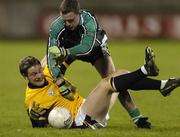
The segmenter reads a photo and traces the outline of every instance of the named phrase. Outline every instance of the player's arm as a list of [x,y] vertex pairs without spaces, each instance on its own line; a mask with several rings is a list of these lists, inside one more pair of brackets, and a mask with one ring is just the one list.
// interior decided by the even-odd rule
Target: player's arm
[[[69,66],[76,60],[74,56],[70,55],[67,56],[69,57],[66,57],[65,61],[57,66],[59,67],[59,68],[62,74],[65,75],[65,73]],[[46,67],[47,63],[47,58],[45,55],[44,57],[41,61],[41,65],[43,69]]]
[[51,54],[53,53],[48,52],[47,55],[48,53],[47,64],[48,62],[48,67],[52,76],[55,81],[61,78],[62,78],[65,73],[67,69],[70,65],[71,64],[77,59],[72,55],[71,54],[65,57],[66,58],[59,56],[61,57],[53,57],[55,56]]
[[61,34],[61,30],[65,29],[64,28],[62,20],[59,18],[55,20],[51,26],[49,34],[47,49],[47,61],[48,67],[52,76],[56,81],[58,79],[62,76],[60,75],[63,75],[61,71],[58,66],[60,63],[60,62],[62,63],[65,58],[60,58],[63,60],[59,60],[59,58],[55,56],[55,55],[50,52],[49,53],[49,48],[53,47],[57,47],[57,49],[59,45],[58,40],[58,36],[60,32]]
[[59,66],[58,66],[62,74],[65,75],[65,73],[68,67],[75,61],[75,57],[71,55],[68,55],[63,63],[59,64]]
[[29,117],[32,124],[33,129],[34,128],[39,127],[37,128],[47,127],[48,125],[48,116],[50,108],[49,110],[44,108],[40,107],[40,104],[35,103],[37,102],[32,102],[32,103],[27,111]]
[[[75,59],[71,57],[73,56],[68,56],[66,60],[62,63],[60,65],[56,65],[55,64],[54,69],[58,70],[57,73],[59,72],[60,73],[59,77],[54,78],[52,74],[50,74],[48,74],[52,72],[50,70],[51,69],[47,68],[44,70],[45,73],[49,73],[47,74],[51,76],[51,77],[58,87],[60,92],[61,96],[71,101],[75,100],[74,99],[74,95],[73,94],[75,87],[69,82],[65,79],[64,78],[63,76],[65,72],[68,67],[74,60]],[[48,71],[45,71],[45,70],[49,70]]]
[[96,40],[96,36],[97,24],[95,18],[92,16],[91,16],[86,20],[89,20],[85,23],[84,23],[83,27],[85,30],[85,34],[84,34],[82,39],[81,40],[80,44],[77,45],[73,47],[68,49],[68,53],[74,55],[78,56],[83,55],[89,54],[92,49],[94,45]]
[[48,126],[48,122],[45,120],[35,120],[30,118],[31,124],[32,122],[32,127],[35,128],[44,128]]
[[76,87],[66,79],[64,78],[58,80],[57,79],[56,84],[59,88],[59,89],[61,96],[71,101],[73,101],[75,99],[74,96],[73,92],[75,91]]
[[[71,90],[72,89],[72,85],[67,82],[67,81],[63,79],[63,76],[68,67],[75,59],[76,58],[72,55],[64,56],[60,55],[56,56],[57,55],[50,52],[49,52],[51,47],[55,47],[58,48],[58,42],[57,37],[58,33],[56,31],[58,30],[55,28],[63,28],[60,26],[55,24],[54,26],[53,24],[51,30],[49,34],[49,39],[47,51],[47,60],[49,71],[50,72],[53,79],[56,83],[59,88],[60,92],[61,95],[67,99],[72,100],[74,100],[74,97]],[[56,82],[60,80],[65,81],[61,83],[58,83]]]

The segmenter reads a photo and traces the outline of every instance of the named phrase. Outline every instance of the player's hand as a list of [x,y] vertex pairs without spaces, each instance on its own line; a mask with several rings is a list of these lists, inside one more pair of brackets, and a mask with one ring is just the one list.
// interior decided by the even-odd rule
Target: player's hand
[[59,85],[60,93],[63,97],[71,101],[75,100],[74,99],[73,91],[76,89],[71,83],[66,80],[62,80],[64,81]]
[[36,120],[46,120],[45,113],[46,115],[47,109],[42,108],[39,106],[41,105],[35,102],[32,102],[32,103],[29,109],[29,115],[31,119]]
[[134,124],[136,124],[138,128],[151,129],[151,124],[148,120],[148,117],[142,117],[138,119],[138,121]]
[[48,51],[52,54],[53,54],[53,57],[56,58],[65,58],[68,54],[68,50],[67,50],[63,47],[51,46],[53,47],[49,47]]

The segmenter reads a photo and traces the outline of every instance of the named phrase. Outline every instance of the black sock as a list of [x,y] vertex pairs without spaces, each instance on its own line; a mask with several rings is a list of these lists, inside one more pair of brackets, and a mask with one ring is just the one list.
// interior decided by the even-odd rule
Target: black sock
[[131,86],[130,87],[129,89],[136,90],[159,90],[161,85],[161,80],[157,80],[148,78],[144,78],[140,80],[135,83]]
[[125,91],[130,88],[133,84],[142,79],[146,77],[145,73],[144,75],[143,72],[140,70],[142,69],[139,69],[133,72],[117,76],[116,76],[112,78],[111,79],[111,83],[112,87],[114,87],[118,92],[123,91]]

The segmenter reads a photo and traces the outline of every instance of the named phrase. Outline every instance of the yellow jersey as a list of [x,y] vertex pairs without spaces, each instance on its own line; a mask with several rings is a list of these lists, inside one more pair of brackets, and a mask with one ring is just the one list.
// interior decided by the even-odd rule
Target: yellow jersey
[[48,84],[41,88],[31,88],[28,86],[27,85],[25,96],[25,106],[27,110],[28,110],[30,106],[31,106],[33,102],[35,102],[40,105],[41,108],[49,109],[53,107],[64,107],[68,109],[71,113],[73,117],[74,120],[76,115],[78,111],[78,110],[81,105],[83,101],[83,97],[81,97],[77,91],[74,91],[73,94],[75,99],[73,100],[75,101],[71,101],[61,96],[60,91],[58,87],[53,81],[52,77],[50,74],[48,67],[46,66],[43,72],[44,72],[45,78],[47,80]]

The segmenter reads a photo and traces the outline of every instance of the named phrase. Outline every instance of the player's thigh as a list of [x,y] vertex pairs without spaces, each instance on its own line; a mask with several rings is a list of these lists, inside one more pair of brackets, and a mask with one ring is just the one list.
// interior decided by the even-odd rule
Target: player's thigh
[[102,57],[97,60],[96,61],[94,64],[94,66],[96,69],[100,74],[102,78],[104,78],[108,76],[114,72],[115,72],[115,66],[111,57],[112,56],[106,56]]
[[97,119],[98,120],[104,120],[105,117],[108,112],[111,99],[111,98],[113,91],[111,91],[109,86],[108,83],[107,79],[103,79],[97,86],[89,95],[83,105],[82,108],[85,114],[86,114]]

